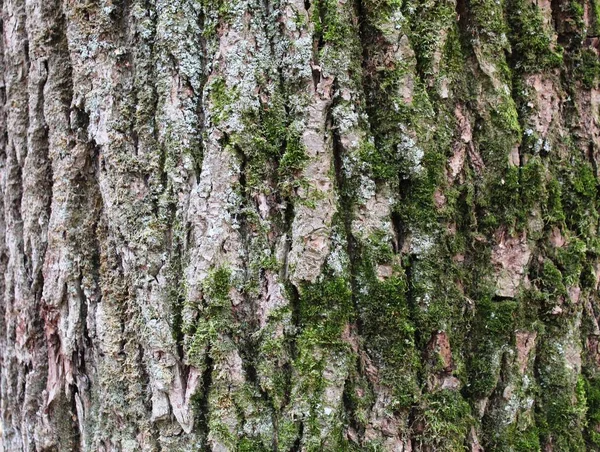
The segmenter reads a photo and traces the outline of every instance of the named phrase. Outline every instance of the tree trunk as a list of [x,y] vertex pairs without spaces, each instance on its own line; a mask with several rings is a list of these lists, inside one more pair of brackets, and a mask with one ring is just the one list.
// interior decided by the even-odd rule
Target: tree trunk
[[193,451],[559,451],[600,450],[600,264],[598,167],[600,162],[600,0],[1,0],[0,117],[0,352],[0,450]]

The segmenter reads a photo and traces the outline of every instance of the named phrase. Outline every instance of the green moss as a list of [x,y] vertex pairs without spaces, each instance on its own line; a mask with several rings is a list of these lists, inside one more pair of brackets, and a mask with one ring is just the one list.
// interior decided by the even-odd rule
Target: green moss
[[222,339],[222,336],[233,333],[234,324],[231,309],[231,302],[229,298],[229,292],[232,285],[230,271],[222,267],[212,271],[204,283],[205,299],[199,310],[199,319],[195,324],[188,327],[186,332],[190,337],[186,338],[188,347],[187,353],[190,362],[200,368],[204,368],[206,352],[210,349],[212,354],[216,357],[231,351],[234,346],[231,341]]
[[510,96],[501,96],[496,106],[492,111],[491,119],[495,126],[500,128],[503,133],[507,133],[514,137],[516,136],[520,136],[521,130],[518,115],[514,101]]
[[[576,160],[570,166],[566,166],[562,176],[562,203],[564,207],[566,225],[581,237],[589,238],[594,237],[599,217],[596,207],[597,185],[597,181],[593,170],[590,164]],[[579,153],[575,148],[573,151]]]
[[559,181],[552,177],[547,183],[547,195],[544,199],[543,205],[543,214],[545,222],[551,224],[564,222],[565,218],[565,214],[562,202],[562,189]]
[[277,431],[277,436],[278,450],[293,450],[294,445],[299,437],[299,424],[290,419],[282,418],[278,420]]
[[358,296],[357,301],[363,324],[365,341],[371,356],[381,363],[381,381],[393,389],[393,399],[390,403],[390,409],[408,408],[415,400],[418,389],[416,379],[416,372],[419,366],[419,360],[414,341],[415,328],[410,319],[410,311],[406,299],[406,280],[398,275],[379,282],[371,273],[370,282],[362,282],[363,288]]
[[230,9],[231,3],[224,0],[194,0],[198,3],[207,11],[215,12],[221,14],[225,14]]
[[394,258],[394,250],[388,233],[381,231],[376,231],[367,238],[365,242],[365,253],[372,263],[383,264],[392,262]]
[[352,373],[344,388],[344,395],[345,405],[350,416],[349,422],[362,428],[366,428],[369,423],[371,408],[375,402],[374,396],[366,377],[360,373],[359,369],[355,369]]
[[221,77],[217,77],[211,81],[208,87],[209,97],[211,104],[211,118],[214,124],[216,125],[229,119],[231,113],[230,109],[238,96],[234,88],[227,87],[225,80]]
[[547,400],[543,407],[536,418],[540,427],[540,435],[543,442],[551,441],[554,446],[557,450],[580,451],[585,451],[586,449],[581,433],[582,429],[582,408],[579,403],[574,404],[571,396],[566,395],[563,388],[549,389],[556,396],[551,400]]
[[511,96],[495,93],[489,100],[488,111],[484,112],[475,128],[474,139],[483,160],[488,168],[487,173],[491,176],[502,177],[508,165],[509,155],[516,146],[520,145],[522,134],[515,103]]
[[471,0],[469,4],[470,21],[473,23],[474,27],[475,36],[472,42],[476,46],[478,55],[488,61],[491,62],[498,68],[497,75],[502,82],[509,82],[511,78],[510,70],[505,61],[505,52],[509,51],[508,30],[507,23],[504,12],[506,0]]
[[545,259],[541,276],[541,287],[544,292],[552,296],[566,295],[566,289],[563,280],[563,276],[560,270],[559,270],[551,259]]
[[516,229],[521,230],[526,227],[533,209],[547,198],[544,177],[545,169],[539,158],[531,158],[528,163],[521,167],[507,166],[498,174],[491,174],[484,188],[484,192],[477,198],[477,205],[483,209],[480,221],[480,230],[490,234],[495,232],[502,225],[508,226],[510,230]]
[[470,360],[468,370],[470,377],[469,394],[476,398],[484,398],[489,396],[495,388],[498,382],[500,368],[499,355],[498,357],[499,350],[491,344],[487,343],[481,345]]
[[270,448],[265,446],[262,442],[254,439],[248,438],[241,438],[238,443],[236,448],[234,449],[238,452],[267,452],[271,450]]
[[[338,363],[335,371],[345,375],[353,365],[354,356],[348,343],[343,340],[343,332],[353,316],[353,307],[350,286],[346,278],[325,273],[318,282],[301,284],[299,288],[299,296],[295,304],[297,305],[296,320],[299,332],[295,339],[295,357],[293,364],[295,376],[292,396],[297,403],[308,408],[304,422],[303,445],[309,450],[321,450],[324,446],[321,432],[323,428],[339,428],[341,422],[338,413],[323,414],[323,393],[333,377],[325,374],[325,368],[331,369],[331,362]],[[326,438],[327,444],[332,443],[332,450],[344,443],[340,435]]]
[[[219,416],[219,410],[215,410],[216,412],[210,413],[210,418],[208,424],[208,430],[213,437],[218,439],[222,443],[231,450],[235,450],[237,441],[238,440],[234,434],[230,431],[228,427]],[[226,397],[221,397],[218,391],[211,390],[209,397],[209,406],[217,407],[220,405],[226,408],[230,404],[230,400]]]
[[358,153],[360,159],[365,162],[368,162],[373,176],[375,179],[386,180],[394,178],[397,174],[398,168],[394,165],[390,165],[389,162],[393,157],[377,149],[374,143],[362,140]]
[[597,181],[592,168],[587,164],[579,164],[575,169],[574,177],[572,182],[575,192],[584,198],[591,199],[595,198],[597,191]]
[[[183,288],[179,283],[171,282],[169,290],[168,299],[171,306],[171,328],[173,339],[179,343],[183,340],[184,334],[182,313],[185,302],[185,297]],[[181,260],[176,258],[176,265],[180,265]],[[179,278],[181,273],[175,273],[175,277]]]
[[555,254],[556,261],[562,270],[563,280],[566,287],[577,285],[584,266],[587,260],[587,247],[585,242],[575,237],[570,237],[566,247],[556,249]]
[[469,404],[464,400],[459,392],[447,390],[423,395],[415,422],[417,429],[415,436],[415,441],[421,448],[439,451],[453,451],[464,450],[467,435],[471,426],[474,422]]
[[349,319],[353,309],[351,297],[351,291],[347,280],[339,276],[313,284],[306,284],[302,286],[300,293],[299,319],[302,330],[301,339],[306,344],[318,344],[332,346],[339,344],[342,331]]
[[[453,263],[451,256],[440,250],[438,250],[426,259],[413,261],[407,271],[410,271],[411,277],[410,287],[411,315],[417,334],[417,348],[423,350],[434,332],[444,331],[449,335],[453,349],[461,350],[464,346],[465,335],[469,327],[470,317],[465,318],[465,306],[469,306],[469,301],[465,297],[462,284],[467,278],[460,266]],[[455,375],[461,377],[463,364],[460,355],[456,355],[455,363],[457,367]]]
[[202,32],[203,36],[208,37],[216,35],[220,23],[230,21],[232,14],[231,7],[232,3],[225,0],[195,0],[200,6],[202,10],[204,19],[204,26]]
[[488,397],[497,385],[500,369],[500,359],[503,352],[510,343],[516,323],[515,315],[519,306],[516,301],[494,301],[488,297],[483,297],[476,306],[477,312],[475,321],[474,342],[474,347],[468,368],[469,378],[469,392],[476,398]]
[[286,374],[287,364],[291,361],[289,347],[289,341],[286,337],[279,336],[272,326],[266,327],[272,331],[263,332],[259,345],[259,361],[256,367],[261,389],[269,395],[272,405],[276,412],[280,412],[283,408],[288,398],[290,387],[290,376]]
[[445,169],[446,158],[438,148],[430,148],[425,151],[421,164],[424,169],[421,174],[416,175],[410,178],[405,185],[399,204],[398,214],[400,218],[406,225],[410,225],[411,229],[422,231],[423,233],[432,232],[436,229],[441,218],[441,213],[439,212],[434,200],[434,193],[442,181]]
[[589,446],[600,449],[600,434],[598,430],[600,426],[600,380],[597,376],[591,378],[583,379],[583,386],[585,393],[585,397],[587,401],[587,410],[586,414],[587,424],[585,432],[585,437]]
[[302,184],[302,181],[298,180],[297,176],[304,167],[308,159],[299,134],[295,133],[293,129],[288,129],[288,134],[285,143],[285,151],[281,157],[280,163],[278,171],[279,185],[283,196],[291,196],[291,190]]
[[[418,388],[416,377],[419,364],[419,359],[414,340],[415,329],[411,319],[410,307],[407,298],[407,280],[397,261],[391,239],[387,234],[381,232],[373,234],[357,244],[356,255],[361,257],[355,262],[354,272],[356,276],[354,296],[360,317],[367,350],[380,369],[379,380],[392,390],[392,399],[389,406],[393,409],[406,409],[415,401]],[[390,274],[383,277],[377,275],[377,266],[385,266]],[[361,398],[357,398],[357,406],[366,402]]]
[[514,329],[514,316],[517,305],[515,301],[494,301],[484,300],[477,305],[478,312],[481,317],[483,330],[488,338],[492,338],[499,343],[503,342],[509,339]]
[[521,203],[528,214],[534,206],[538,205],[541,200],[545,198],[545,185],[544,178],[545,168],[540,158],[531,158],[526,164],[521,167],[520,172],[520,177],[519,182]]
[[410,36],[412,47],[416,54],[417,60],[417,71],[424,78],[434,75],[440,69],[436,65],[436,55],[444,44],[443,40],[447,37],[444,32],[452,27],[456,20],[456,13],[454,4],[452,2],[440,1],[417,1],[407,0],[404,9],[408,18],[408,22],[411,26],[411,34]]
[[487,208],[488,214],[482,217],[481,222],[481,228],[486,231],[493,232],[502,224],[506,225],[510,228],[514,227],[517,221],[528,213],[522,211],[521,206],[519,188],[519,169],[514,167],[506,167],[505,171],[489,182],[488,189],[490,193],[490,198],[480,198],[478,201],[479,206]]
[[568,331],[573,325],[554,326],[549,330],[545,340],[541,342],[538,350],[536,366],[540,388],[536,403],[536,409],[535,416],[542,443],[552,442],[555,450],[581,451],[586,450],[582,434],[586,420],[586,395],[584,383],[565,358],[565,348],[570,340]]
[[506,33],[507,29],[503,9],[505,1],[483,0],[472,0],[470,3],[471,14],[477,23],[481,32],[488,40],[492,41],[496,40],[502,42],[503,38],[502,35]]
[[227,269],[221,266],[210,274],[204,286],[206,292],[206,296],[211,299],[212,304],[221,303],[228,305],[229,301],[229,293],[231,286],[231,272]]
[[[411,179],[422,174],[420,170],[431,171],[425,160],[435,160],[443,158],[434,154],[442,154],[445,149],[433,143],[435,112],[431,103],[425,86],[412,72],[409,61],[396,61],[393,67],[381,67],[368,78],[367,82],[372,90],[369,94],[377,101],[367,104],[374,142],[363,142],[359,154],[374,179],[397,183],[399,174],[403,179]],[[409,104],[399,94],[400,89],[408,80],[414,83],[412,100]]]
[[248,110],[243,113],[244,133],[234,136],[233,141],[245,161],[244,173],[246,186],[252,190],[269,194],[276,186],[280,191],[283,197],[289,197],[293,195],[294,189],[306,184],[299,176],[308,159],[296,124],[292,122],[291,116],[286,112],[285,106],[286,100],[282,94],[275,94],[269,103],[262,105],[258,110]]
[[522,430],[518,430],[513,433],[512,441],[515,452],[537,452],[541,451],[541,447],[539,437],[539,432],[535,426],[529,426],[529,428]]
[[450,86],[454,91],[455,97],[459,99],[465,99],[468,95],[468,73],[465,69],[465,61],[467,58],[467,50],[464,50],[458,23],[455,22],[448,30],[448,34],[443,52],[443,63],[441,69],[442,76],[448,77],[452,83]]
[[399,12],[404,4],[404,0],[364,0],[362,4],[365,14],[370,26],[386,28],[387,26],[393,18],[395,13]]
[[317,36],[321,37],[324,43],[339,45],[343,44],[345,39],[349,36],[351,29],[349,24],[340,17],[338,1],[333,0],[315,0],[312,5],[312,20],[314,24],[314,31]]
[[598,0],[591,0],[593,19],[593,24],[591,32],[591,34],[596,36],[600,35],[600,1]]
[[526,0],[508,0],[506,5],[510,27],[510,38],[512,46],[512,58],[514,67],[519,71],[527,73],[538,72],[558,67],[562,64],[562,51],[560,47],[554,48],[550,34],[544,25],[544,19],[537,5]]
[[584,0],[572,0],[566,4],[566,10],[570,15],[570,19],[576,23],[574,24],[580,28],[584,26],[584,21],[585,11]]
[[571,50],[579,48],[585,36],[586,29],[585,10],[584,4],[587,0],[566,0],[560,7],[560,20],[555,23],[556,30],[561,39],[566,49]]

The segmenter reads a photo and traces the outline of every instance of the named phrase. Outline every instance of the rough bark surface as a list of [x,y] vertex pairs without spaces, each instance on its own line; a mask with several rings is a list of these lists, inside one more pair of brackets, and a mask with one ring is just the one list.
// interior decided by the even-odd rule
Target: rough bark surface
[[110,451],[199,450],[222,451],[557,451],[600,450],[600,191],[600,0],[0,0],[0,273],[0,451]]

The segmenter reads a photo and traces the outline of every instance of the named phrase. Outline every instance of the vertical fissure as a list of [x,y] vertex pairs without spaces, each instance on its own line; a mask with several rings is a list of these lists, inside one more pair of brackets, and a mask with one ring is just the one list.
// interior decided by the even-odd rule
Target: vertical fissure
[[[343,161],[345,152],[333,117],[332,113],[335,108],[335,99],[329,109],[327,123],[332,136],[332,144],[333,160],[338,201],[340,205],[339,211],[344,228],[346,244],[346,250],[349,261],[349,279],[351,290],[351,294],[352,304],[354,311],[350,317],[357,328],[358,335],[362,330],[362,322],[359,313],[357,294],[360,288],[357,279],[357,265],[360,259],[358,245],[352,231],[352,225],[354,208],[354,204],[352,196],[352,191],[344,174]],[[336,92],[340,89],[334,81],[333,91]]]
[[210,421],[209,398],[212,382],[212,375],[214,362],[211,353],[212,348],[209,343],[206,350],[204,371],[201,376],[202,380],[200,396],[197,400],[197,410],[195,410],[197,418],[197,428],[204,441],[203,447],[203,451],[210,452],[210,446],[208,440],[210,429],[209,423]]

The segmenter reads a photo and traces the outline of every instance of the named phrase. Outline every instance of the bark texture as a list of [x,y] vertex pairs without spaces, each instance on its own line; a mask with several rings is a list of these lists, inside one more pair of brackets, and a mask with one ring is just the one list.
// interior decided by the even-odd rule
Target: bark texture
[[600,451],[600,238],[599,233],[600,93],[600,0],[2,0],[0,56],[0,319],[0,448],[9,451],[196,451]]

